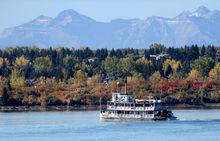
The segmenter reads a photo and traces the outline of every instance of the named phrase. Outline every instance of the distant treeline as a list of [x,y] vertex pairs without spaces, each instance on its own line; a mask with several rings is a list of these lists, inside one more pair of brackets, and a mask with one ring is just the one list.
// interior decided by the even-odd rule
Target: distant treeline
[[215,103],[220,102],[219,80],[220,68],[219,58],[220,56],[220,48],[213,46],[201,46],[193,45],[180,48],[166,47],[160,44],[152,44],[149,48],[143,49],[134,49],[130,48],[122,49],[114,49],[108,50],[104,48],[102,49],[92,50],[87,47],[77,49],[65,48],[50,48],[44,49],[36,47],[26,47],[8,48],[4,50],[0,50],[0,105],[6,106],[25,105],[80,105],[84,104],[89,105],[96,105],[100,96],[102,96],[105,103],[111,96],[111,92],[122,91],[126,80],[128,84],[128,93],[132,94],[137,98],[145,98],[149,97],[160,98],[170,104],[186,103],[189,104]]

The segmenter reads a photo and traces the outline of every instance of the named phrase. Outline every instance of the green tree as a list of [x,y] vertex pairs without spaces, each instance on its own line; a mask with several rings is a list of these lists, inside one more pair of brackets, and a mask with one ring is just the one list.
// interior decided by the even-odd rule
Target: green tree
[[117,65],[119,61],[120,60],[115,57],[107,57],[103,62],[102,60],[101,67],[103,71],[107,76],[109,79],[114,79],[118,78],[119,74],[118,72]]
[[8,77],[9,73],[9,64],[10,66],[9,61],[7,58],[1,58],[0,56],[0,75],[2,75],[6,77]]
[[134,74],[135,70],[135,63],[133,59],[131,58],[123,58],[121,59],[120,59],[118,64],[117,65],[118,72],[120,77],[125,77],[132,76]]
[[63,71],[64,77],[65,80],[70,79],[68,78],[73,77],[75,67],[74,69],[74,67],[77,62],[76,59],[72,56],[68,56],[70,55],[66,56],[67,57],[63,58],[64,67],[62,71]]
[[152,65],[151,61],[143,59],[138,59],[135,64],[136,68],[135,69],[139,74],[140,72],[145,80],[151,75],[152,71]]
[[166,49],[164,45],[160,44],[154,44],[150,45],[150,53],[152,54],[156,54],[165,53],[165,49]]
[[204,57],[200,57],[194,61],[191,65],[191,68],[194,69],[198,70],[201,74],[201,75],[206,76],[208,75],[210,70],[213,68],[215,63],[213,59],[208,57],[202,56]]
[[36,58],[34,62],[34,66],[35,72],[36,72],[42,76],[49,76],[49,72],[51,71],[52,67],[52,63],[49,57],[47,56],[45,57],[40,57]]

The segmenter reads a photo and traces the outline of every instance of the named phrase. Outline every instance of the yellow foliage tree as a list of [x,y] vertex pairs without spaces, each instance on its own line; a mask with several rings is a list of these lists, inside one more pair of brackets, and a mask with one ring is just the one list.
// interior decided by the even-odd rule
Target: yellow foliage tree
[[158,71],[157,71],[151,75],[149,79],[150,82],[155,83],[160,81],[162,77],[161,76],[160,72]]
[[220,63],[217,63],[213,69],[209,72],[209,77],[213,79],[216,79],[218,77],[216,76],[220,74]]
[[167,70],[169,66],[170,65],[175,74],[177,71],[181,66],[181,63],[182,62],[171,59],[167,59],[163,64],[163,70],[166,71],[167,71]]
[[172,60],[174,61],[171,66],[172,66],[172,67],[174,71],[175,72],[179,71],[178,70],[181,66],[181,62],[180,61],[176,61]]
[[14,61],[14,66],[18,69],[23,69],[28,66],[30,61],[23,56],[16,58],[15,63]]
[[0,85],[3,86],[1,85],[6,85],[7,81],[7,79],[5,77],[1,76],[0,77]]
[[13,69],[15,70],[12,70],[11,77],[10,76],[11,85],[12,85],[16,87],[20,87],[25,86],[25,77],[21,75],[20,71],[17,70],[17,69]]
[[196,69],[192,69],[187,78],[187,80],[196,80],[202,78],[202,77],[201,73],[197,70]]
[[89,91],[92,93],[93,93],[93,89],[98,86],[101,81],[101,79],[99,75],[94,75],[96,76],[93,76],[87,79],[87,83]]
[[179,91],[180,92],[177,92],[176,98],[179,102],[184,103],[186,102],[187,98],[187,93]]
[[88,77],[87,84],[90,86],[92,86],[96,84],[96,83],[100,83],[101,77],[100,79],[100,75],[95,75],[93,76],[89,78]]
[[77,85],[78,86],[85,86],[87,83],[87,73],[84,72],[80,70],[78,70],[75,74],[74,76],[73,83]]
[[138,74],[136,72],[133,76],[129,77],[128,78],[128,93],[133,93],[133,95],[137,98],[143,98],[144,96],[144,89],[145,81],[141,75],[142,74]]
[[152,65],[152,62],[150,60],[144,59],[139,59],[135,62],[138,64],[138,63],[146,65]]
[[6,66],[10,65],[9,64],[9,62],[7,58],[4,58],[0,57],[0,67],[2,67],[5,62]]

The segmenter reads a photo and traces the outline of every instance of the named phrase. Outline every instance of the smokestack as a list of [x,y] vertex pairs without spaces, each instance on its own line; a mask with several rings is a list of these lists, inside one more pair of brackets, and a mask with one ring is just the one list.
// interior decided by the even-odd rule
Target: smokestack
[[127,94],[127,76],[125,79],[125,94]]

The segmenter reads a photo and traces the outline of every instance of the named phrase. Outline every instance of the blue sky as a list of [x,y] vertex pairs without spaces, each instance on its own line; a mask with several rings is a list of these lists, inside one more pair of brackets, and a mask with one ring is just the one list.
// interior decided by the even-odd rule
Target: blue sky
[[35,18],[40,15],[44,15],[54,17],[63,10],[68,9],[73,9],[82,14],[86,15],[99,21],[109,21],[116,18],[124,18],[122,19],[135,18],[146,19],[147,17],[154,16],[173,17],[177,15],[184,10],[188,10],[193,11],[202,5],[207,7],[212,10],[216,9],[220,10],[220,0],[0,0],[0,20],[1,18],[0,27],[0,32],[5,28],[15,26],[29,21]]

